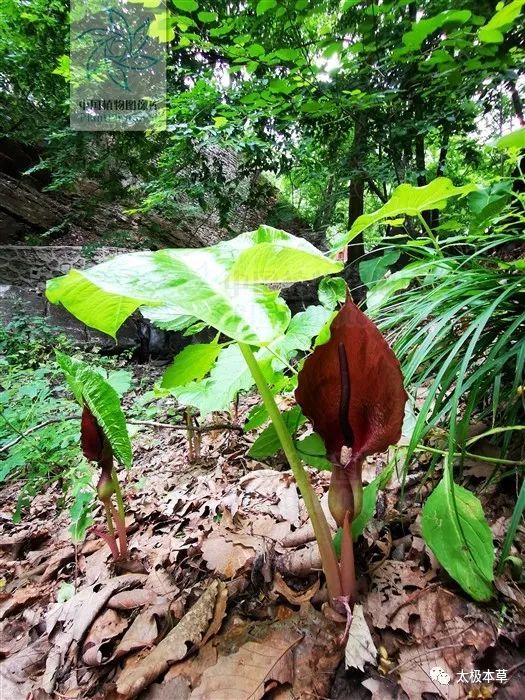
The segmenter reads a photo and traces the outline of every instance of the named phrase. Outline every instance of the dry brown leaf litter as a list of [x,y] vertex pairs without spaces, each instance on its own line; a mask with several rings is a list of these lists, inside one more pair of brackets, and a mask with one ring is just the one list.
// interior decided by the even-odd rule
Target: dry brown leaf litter
[[[126,487],[131,558],[146,574],[117,574],[106,547],[91,539],[75,549],[67,539],[67,518],[59,516],[49,528],[49,516],[57,495],[52,490],[34,498],[30,517],[17,527],[9,521],[11,494],[7,487],[1,512],[0,552],[7,582],[0,596],[0,646],[2,682],[8,698],[48,698],[53,688],[62,696],[106,698],[111,689],[136,687],[124,682],[148,660],[149,672],[140,674],[143,698],[217,697],[208,694],[216,677],[224,678],[255,643],[267,648],[277,630],[286,639],[300,638],[283,655],[283,673],[269,673],[263,663],[242,691],[283,698],[322,697],[405,698],[464,697],[482,692],[488,697],[518,699],[513,687],[524,679],[518,648],[524,636],[523,616],[516,612],[523,604],[523,590],[506,577],[496,583],[506,606],[503,618],[497,606],[478,606],[468,601],[440,569],[421,539],[418,523],[419,505],[409,500],[399,511],[396,484],[378,499],[378,517],[357,546],[363,586],[362,604],[377,654],[378,669],[363,661],[364,672],[338,672],[336,685],[331,682],[345,652],[337,642],[341,630],[307,603],[322,604],[319,555],[307,517],[290,474],[245,461],[238,436],[203,437],[201,463],[188,465],[183,435],[170,439],[169,450],[163,447],[162,435],[148,436],[148,450],[139,450],[136,468],[128,475]],[[486,688],[454,685],[447,696],[428,675],[433,664],[452,674],[496,660],[506,634],[507,664],[516,666],[506,686],[499,684]],[[154,660],[171,634],[185,636],[183,622],[206,593],[218,586],[213,603],[184,645],[184,659]],[[500,540],[510,513],[501,495],[491,492],[492,504],[504,514],[493,534]],[[73,599],[59,605],[54,602],[62,582],[75,584],[77,591]],[[313,473],[316,490],[322,496],[328,484],[326,473]],[[133,488],[138,478],[146,479],[140,488]],[[374,465],[369,463],[370,478],[374,477]]]

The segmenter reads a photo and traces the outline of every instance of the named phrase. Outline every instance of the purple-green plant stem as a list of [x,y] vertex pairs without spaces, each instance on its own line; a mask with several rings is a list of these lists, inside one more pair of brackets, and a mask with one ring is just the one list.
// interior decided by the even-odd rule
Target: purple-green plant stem
[[123,498],[122,493],[118,479],[117,473],[115,468],[113,465],[111,472],[111,477],[115,495],[117,503],[117,507],[118,515],[124,523],[125,517],[125,511]]
[[112,512],[119,541],[120,558],[127,556],[128,551],[127,542],[127,538],[126,531],[125,522],[120,516],[114,506],[110,502],[110,507]]
[[266,381],[259,365],[249,345],[243,343],[239,343],[240,350],[254,379],[274,427],[303,499],[312,524],[320,552],[323,567],[331,600],[340,597],[342,593],[339,566],[333,545],[330,529],[318,499],[309,482],[308,477],[278,408],[273,395]]
[[103,502],[108,530],[110,536],[114,536],[114,528],[112,514],[111,515],[110,499],[102,501]]
[[341,585],[343,596],[348,597],[348,601],[351,606],[354,603],[356,598],[356,583],[355,566],[352,534],[351,529],[351,520],[348,510],[344,518],[342,529],[340,568]]

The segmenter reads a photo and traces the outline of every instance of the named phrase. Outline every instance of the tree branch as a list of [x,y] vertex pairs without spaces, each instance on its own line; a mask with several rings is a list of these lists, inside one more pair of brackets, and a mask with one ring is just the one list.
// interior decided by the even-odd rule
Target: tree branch
[[[32,433],[50,425],[60,423],[71,420],[80,420],[82,416],[76,415],[72,415],[61,418],[55,418],[47,420],[26,430],[13,440],[0,447],[0,453],[7,451]],[[230,430],[242,433],[244,429],[239,425],[226,423],[222,424],[211,424],[198,427],[194,425],[193,430],[196,432],[209,432],[217,430]],[[133,425],[142,425],[177,430],[187,430],[187,426],[153,421],[127,420],[126,422]]]

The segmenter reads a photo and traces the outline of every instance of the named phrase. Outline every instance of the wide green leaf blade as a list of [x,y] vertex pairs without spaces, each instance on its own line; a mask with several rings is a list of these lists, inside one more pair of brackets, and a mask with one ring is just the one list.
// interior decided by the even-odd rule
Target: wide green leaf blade
[[400,251],[387,251],[384,255],[372,258],[372,259],[361,261],[359,264],[359,274],[362,282],[368,287],[379,280],[383,278],[387,271],[400,257]]
[[63,370],[77,400],[82,405],[87,405],[109,442],[117,459],[128,468],[132,466],[132,450],[127,428],[126,421],[117,392],[97,370],[78,360],[71,358],[57,351],[57,362]]
[[90,281],[86,275],[76,270],[71,270],[67,275],[49,280],[46,289],[46,296],[51,302],[56,304],[60,303],[80,320],[91,327],[115,337],[118,330],[124,322],[145,300],[136,297],[119,294],[110,294],[106,292],[94,282]]
[[320,435],[314,432],[299,440],[295,444],[298,453],[303,462],[320,470],[326,470],[330,471],[332,467],[330,460],[326,457],[326,448],[323,440]]
[[326,275],[340,272],[343,268],[343,264],[328,258],[307,241],[290,236],[289,239],[277,238],[271,242],[263,242],[242,252],[231,270],[230,277],[233,281],[258,283],[271,282],[295,282],[308,280]]
[[504,40],[504,33],[516,20],[520,16],[525,0],[512,0],[507,3],[499,3],[496,7],[496,12],[488,22],[478,30],[478,36],[479,40],[485,43],[502,43]]
[[[170,391],[181,404],[198,409],[203,417],[215,411],[221,411],[228,410],[231,404],[240,391],[248,391],[254,384],[254,380],[245,362],[238,345],[230,345],[221,351],[208,377],[199,381],[193,381],[181,387],[176,387]],[[271,365],[272,356],[266,348],[262,348],[255,354],[267,381],[271,381],[274,375]]]
[[417,187],[406,183],[398,186],[394,191],[391,198],[379,209],[372,213],[359,216],[354,223],[350,231],[346,242],[350,241],[368,227],[383,220],[397,217],[401,215],[416,216],[424,211],[432,209],[443,209],[450,197],[457,196],[462,197],[478,188],[474,185],[466,185],[459,187],[455,187],[449,178],[439,177],[425,186]]
[[411,51],[419,50],[426,38],[445,25],[452,24],[463,24],[469,20],[472,14],[469,10],[446,10],[433,17],[425,18],[413,23],[410,31],[404,34],[402,38],[403,44]]
[[261,283],[266,282],[283,283],[307,280],[341,271],[343,267],[342,263],[330,259],[305,239],[294,236],[280,229],[262,225],[256,230],[239,235],[235,239],[219,245],[227,246],[236,252],[236,258],[230,273],[230,279],[239,282]]
[[[274,341],[268,346],[268,350],[273,350],[288,361],[295,354],[297,350],[307,351],[311,347],[313,338],[317,336],[323,327],[331,317],[331,311],[324,307],[319,305],[313,305],[308,307],[305,311],[300,312],[293,317],[287,330],[285,335],[281,338]],[[279,366],[274,363],[274,367]]]
[[210,371],[222,348],[222,345],[215,343],[207,344],[196,344],[188,346],[181,351],[174,359],[172,363],[167,369],[164,374],[161,383],[162,388],[169,389],[187,384],[193,381],[199,381]]
[[83,271],[72,270],[65,276],[49,281],[47,294],[51,302],[63,304],[69,311],[86,324],[114,336],[118,328],[128,315],[137,308],[147,317],[162,326],[181,321],[181,317],[194,317],[237,341],[258,345],[265,345],[284,332],[290,319],[289,309],[276,291],[272,291],[261,285],[241,285],[229,279],[229,274],[240,252],[257,244],[256,231],[211,247],[199,249],[168,249],[152,252],[140,252],[122,255]]
[[513,149],[525,149],[525,127],[516,130],[499,138],[495,144],[497,148],[502,150]]
[[454,483],[450,476],[444,476],[427,500],[422,511],[421,521],[423,537],[445,569],[474,600],[483,601],[491,598],[493,574],[494,554],[491,530],[484,516],[480,501],[473,493]]
[[[248,451],[248,456],[258,459],[264,459],[275,455],[281,448],[281,444],[274,426],[270,423],[257,438]],[[306,420],[302,413],[300,407],[295,407],[282,413],[283,420],[289,433],[293,437],[297,430]]]
[[320,302],[323,306],[331,311],[335,309],[338,303],[344,303],[348,290],[346,281],[340,277],[326,277],[319,282],[318,293],[318,297]]

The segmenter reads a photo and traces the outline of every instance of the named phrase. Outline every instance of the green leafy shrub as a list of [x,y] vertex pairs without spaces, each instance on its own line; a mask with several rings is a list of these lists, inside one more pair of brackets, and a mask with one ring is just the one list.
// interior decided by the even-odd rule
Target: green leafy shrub
[[[524,467],[519,448],[524,430],[522,390],[525,360],[525,266],[522,259],[523,241],[521,232],[525,218],[519,196],[509,199],[510,186],[498,184],[470,194],[472,216],[468,227],[459,232],[457,222],[437,247],[430,247],[425,240],[410,241],[401,247],[386,243],[379,263],[400,250],[412,260],[401,269],[390,274],[378,264],[381,274],[369,283],[367,302],[372,316],[393,341],[393,347],[402,364],[405,377],[413,392],[423,390],[422,405],[418,407],[406,453],[406,469],[414,452],[424,448],[434,452],[433,465],[440,456],[445,456],[445,475],[424,506],[422,520],[423,534],[444,566],[474,598],[484,599],[489,596],[493,562],[491,533],[484,519],[480,503],[474,495],[454,482],[454,466],[460,467],[466,457],[494,463],[493,479]],[[500,556],[500,567],[507,556],[525,505],[524,485]],[[482,438],[490,438],[498,446],[500,457],[476,456],[476,443]],[[440,450],[422,444],[434,429],[444,427],[446,431],[446,449]],[[481,435],[471,436],[468,431],[474,419],[487,425]]]
[[[16,318],[7,325],[0,327],[0,365],[2,369],[2,380],[0,386],[0,483],[16,480],[20,482],[20,489],[14,512],[14,520],[19,520],[35,495],[52,485],[57,486],[60,494],[57,503],[57,510],[68,506],[72,522],[72,535],[80,540],[91,523],[91,509],[96,494],[93,486],[94,470],[82,456],[79,449],[80,433],[80,413],[77,404],[68,398],[69,392],[63,375],[55,360],[53,345],[72,354],[75,350],[67,338],[49,326],[44,319],[27,316]],[[115,359],[97,357],[97,362],[106,366],[95,368],[99,375],[106,378],[120,395],[130,388],[131,373],[121,369],[114,369]]]

